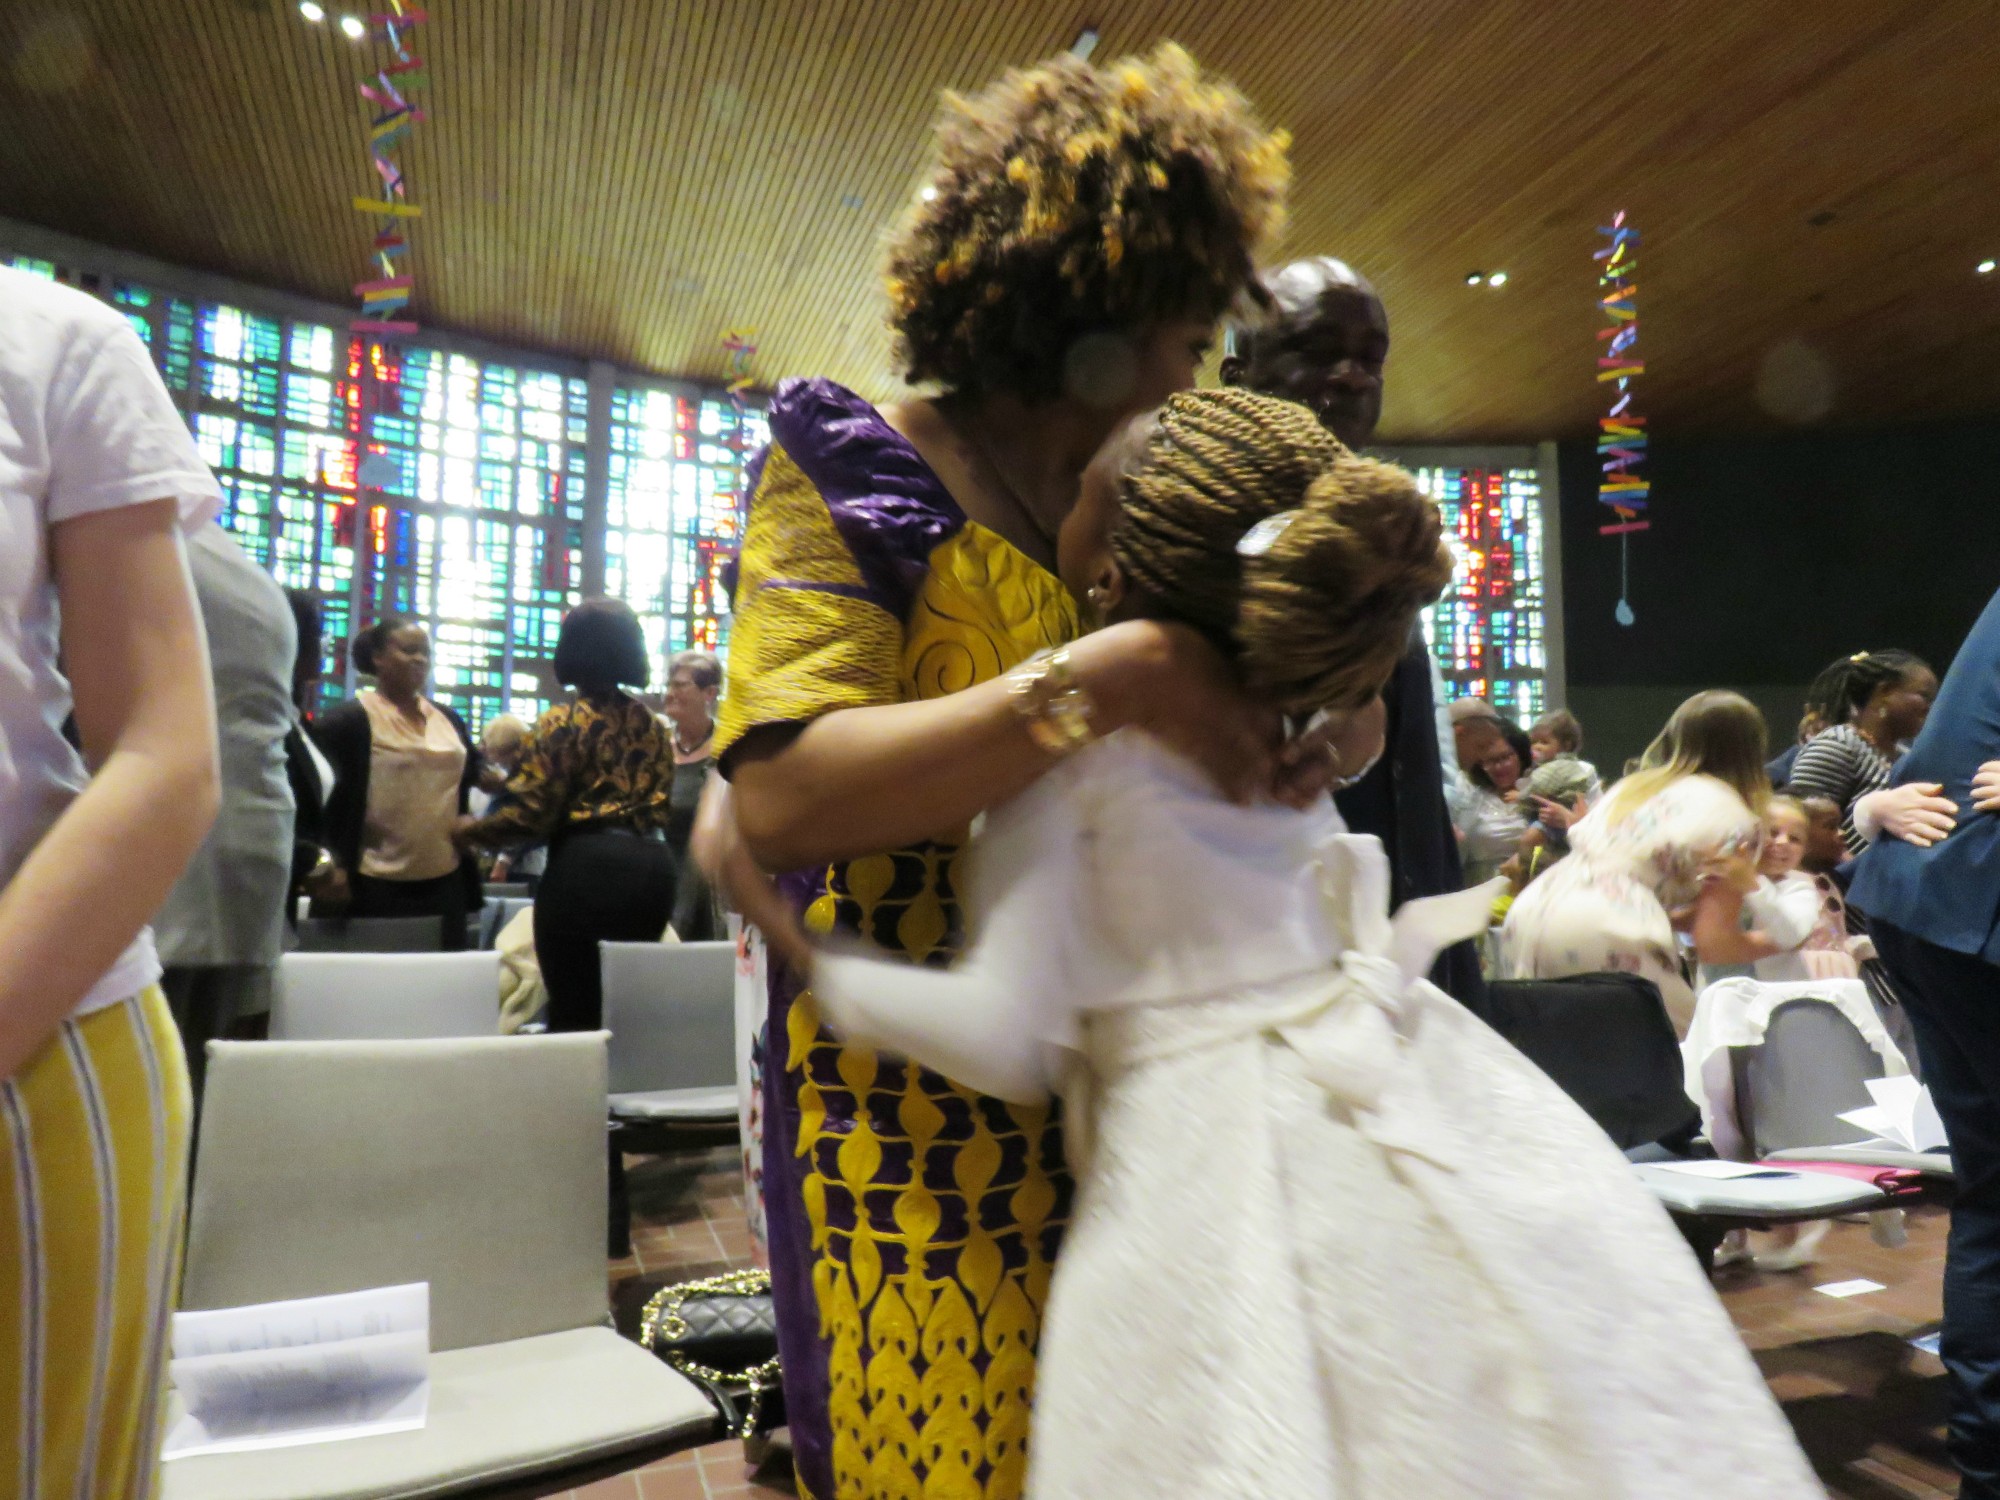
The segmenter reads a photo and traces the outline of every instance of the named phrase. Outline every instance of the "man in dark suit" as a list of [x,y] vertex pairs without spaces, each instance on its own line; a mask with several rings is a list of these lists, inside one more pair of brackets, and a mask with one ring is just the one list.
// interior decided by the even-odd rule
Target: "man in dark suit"
[[1893,786],[1915,790],[1934,783],[1957,809],[1956,827],[1935,841],[1880,838],[1861,857],[1848,900],[1867,915],[1872,936],[1906,1006],[1925,1076],[1949,1140],[1960,1189],[1952,1213],[1945,1277],[1942,1355],[1953,1385],[1948,1444],[1962,1474],[1965,1500],[2000,1500],[2000,815],[1989,763],[2000,758],[2000,596],[1996,594],[1960,648],[1921,733],[1895,771]]
[[[1230,329],[1230,352],[1221,366],[1224,381],[1307,406],[1342,444],[1356,451],[1370,438],[1380,417],[1389,334],[1385,308],[1371,284],[1341,261],[1322,257],[1292,262],[1262,279],[1268,302],[1265,317]],[[1386,712],[1385,752],[1365,777],[1337,794],[1337,804],[1350,829],[1379,837],[1390,859],[1394,903],[1463,889],[1463,870],[1445,799],[1442,760],[1428,649],[1419,628],[1383,695]],[[1482,1018],[1489,1012],[1475,946],[1462,942],[1441,954],[1432,976],[1441,987]]]

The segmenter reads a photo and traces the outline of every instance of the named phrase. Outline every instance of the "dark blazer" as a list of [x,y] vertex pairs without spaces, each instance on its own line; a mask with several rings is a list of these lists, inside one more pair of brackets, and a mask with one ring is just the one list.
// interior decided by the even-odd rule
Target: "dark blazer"
[[2000,964],[2000,816],[1973,812],[1969,783],[1981,763],[2000,758],[2000,594],[1995,594],[1958,651],[1922,732],[1894,770],[1891,783],[1936,782],[1959,807],[1957,828],[1942,841],[1925,850],[1884,835],[1861,856],[1848,899],[1863,912],[1937,946]]
[[[1352,832],[1376,835],[1383,844],[1391,866],[1393,907],[1418,897],[1463,890],[1464,878],[1456,837],[1445,800],[1428,650],[1419,627],[1383,694],[1387,715],[1384,755],[1359,783],[1336,794],[1337,807]],[[1444,951],[1433,970],[1432,980],[1484,1020],[1487,1015],[1487,994],[1473,943],[1460,943]]]
[[[372,733],[366,709],[356,700],[348,700],[322,714],[313,725],[314,739],[335,770],[335,789],[325,804],[321,840],[338,864],[352,876],[359,868],[372,762]],[[481,771],[482,757],[461,717],[454,710],[433,700],[433,706],[449,720],[468,753],[458,792],[459,814],[469,811],[469,794]],[[483,878],[477,860],[462,859],[459,870],[467,885],[469,909],[477,911],[483,903]]]

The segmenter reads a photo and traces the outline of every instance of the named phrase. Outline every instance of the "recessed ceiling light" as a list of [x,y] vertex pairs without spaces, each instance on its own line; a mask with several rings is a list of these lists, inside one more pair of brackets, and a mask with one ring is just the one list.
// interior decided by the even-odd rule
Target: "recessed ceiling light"
[[936,200],[939,191],[935,185],[926,185],[920,190],[919,197],[921,201],[928,203]]
[[1465,283],[1469,286],[1481,285],[1485,279],[1485,273],[1476,270],[1466,274]]
[[359,41],[368,33],[365,25],[358,17],[351,15],[344,15],[339,22],[341,31],[351,40]]
[[1976,268],[1977,274],[1992,274],[2000,264],[1993,259],[1986,259],[1979,263]]
[[1505,285],[1508,279],[1507,273],[1503,271],[1497,271],[1487,276],[1487,283],[1489,287],[1497,288]]
[[325,10],[314,0],[300,0],[298,8],[301,15],[306,21],[316,24],[323,22],[325,18]]

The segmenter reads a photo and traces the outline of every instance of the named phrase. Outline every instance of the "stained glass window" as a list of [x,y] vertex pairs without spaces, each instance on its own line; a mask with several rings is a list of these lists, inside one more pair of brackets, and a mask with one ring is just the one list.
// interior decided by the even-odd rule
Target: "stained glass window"
[[325,648],[322,666],[337,697],[342,644],[352,632],[354,457],[359,414],[355,380],[336,355],[339,338],[330,326],[270,318],[224,304],[203,304],[197,309],[173,299],[166,301],[152,346],[172,387],[181,360],[192,372],[190,419],[199,449],[223,489],[222,522],[282,586],[315,592],[322,600]]
[[1447,537],[1459,564],[1439,603],[1425,615],[1425,633],[1442,668],[1449,696],[1483,697],[1501,713],[1525,725],[1540,715],[1548,705],[1543,511],[1540,478],[1535,468],[1421,467],[1414,470],[1418,483],[1441,507]]
[[722,572],[739,545],[745,498],[742,491],[744,466],[769,437],[764,412],[748,406],[740,410],[724,396],[622,386],[613,392],[607,476],[606,592],[629,603],[642,619],[658,682],[664,683],[665,660],[683,649],[726,649],[728,605]]
[[560,620],[580,592],[588,388],[584,379],[420,348],[402,349],[357,341],[352,354],[371,421],[358,472],[369,505],[364,550],[370,569],[363,590],[372,614],[403,613],[425,622],[433,636],[435,696],[463,713],[475,730],[502,711],[531,721],[561,692],[549,668]]
[[359,624],[393,611],[421,619],[434,635],[434,692],[478,728],[501,710],[532,719],[560,692],[549,667],[561,618],[583,588],[586,479],[593,461],[604,463],[606,590],[639,610],[660,669],[675,650],[725,647],[728,610],[721,577],[740,540],[744,465],[769,434],[764,413],[710,390],[620,384],[612,389],[608,450],[592,458],[589,385],[581,376],[425,348],[397,349],[350,336],[336,325],[264,313],[247,287],[241,305],[189,299],[64,262],[0,252],[0,262],[98,295],[120,310],[148,347],[224,493],[222,521],[283,586],[312,590],[324,601],[326,698],[343,695],[344,645]]

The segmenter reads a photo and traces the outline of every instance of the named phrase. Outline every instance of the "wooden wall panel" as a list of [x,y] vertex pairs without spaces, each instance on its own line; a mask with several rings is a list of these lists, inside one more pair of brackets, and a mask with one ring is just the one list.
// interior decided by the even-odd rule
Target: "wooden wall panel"
[[[2000,409],[2000,275],[1976,277],[1972,265],[2000,249],[2000,14],[1988,0],[1659,0],[1647,5],[1548,0],[1063,0],[432,0],[420,44],[433,66],[408,174],[425,214],[414,232],[415,315],[430,324],[668,374],[720,377],[726,326],[758,327],[758,377],[827,372],[876,397],[893,393],[876,271],[881,236],[921,178],[938,89],[967,87],[1067,46],[1086,19],[1101,28],[1100,59],[1173,35],[1295,133],[1297,186],[1285,253],[1337,252],[1373,276],[1389,304],[1395,336],[1385,440],[1528,439],[1587,430],[1596,406],[1591,226],[1623,206],[1646,233],[1641,290],[1648,410],[1666,427],[1753,427],[1777,422],[1755,399],[1756,373],[1772,347],[1799,339],[1832,379],[1831,421],[1855,422]],[[368,225],[346,203],[372,186],[355,93],[364,50],[277,0],[15,0],[0,17],[0,212],[163,258],[337,301],[365,271]],[[1462,284],[1473,268],[1510,273],[1499,291]]]

